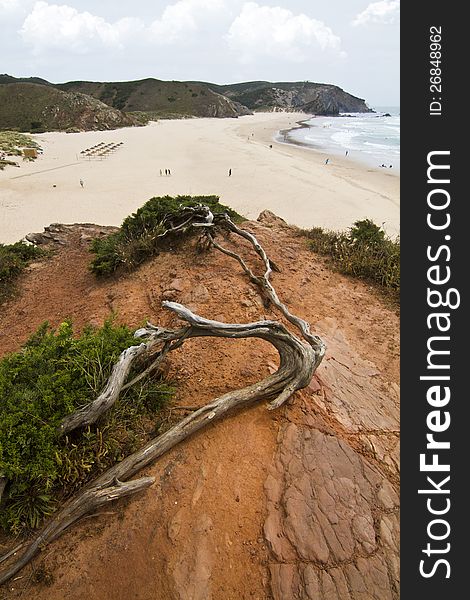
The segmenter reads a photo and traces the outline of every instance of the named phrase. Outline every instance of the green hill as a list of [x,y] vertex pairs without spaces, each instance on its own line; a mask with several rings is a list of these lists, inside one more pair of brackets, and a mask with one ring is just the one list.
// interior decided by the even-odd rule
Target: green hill
[[87,94],[115,108],[128,112],[143,112],[156,117],[194,116],[201,117],[234,117],[252,113],[246,107],[210,89],[207,84],[172,81],[163,81],[150,78],[136,81],[106,83],[77,81],[57,85],[59,89]]
[[37,77],[21,78],[16,78],[7,74],[0,74],[0,84],[11,83],[36,83],[38,84],[52,86],[52,84],[46,80]]
[[55,130],[95,130],[110,129],[138,124],[136,119],[83,94],[63,92],[50,85],[21,83],[6,83],[0,84],[0,130],[10,130],[36,132]]

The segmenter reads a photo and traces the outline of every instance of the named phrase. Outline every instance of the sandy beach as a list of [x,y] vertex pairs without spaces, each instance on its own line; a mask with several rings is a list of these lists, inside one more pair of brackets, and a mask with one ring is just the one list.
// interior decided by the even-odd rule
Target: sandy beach
[[[256,218],[262,210],[269,209],[290,223],[303,227],[321,226],[333,229],[344,229],[360,218],[371,218],[393,236],[399,233],[399,176],[364,166],[346,159],[334,158],[325,166],[325,155],[310,149],[274,142],[276,131],[295,126],[306,115],[291,113],[261,113],[236,119],[197,119],[162,121],[143,127],[100,132],[67,133],[48,133],[34,136],[43,148],[43,152],[35,162],[20,162],[20,168],[10,167],[0,172],[0,243],[11,243],[54,222],[71,223],[78,222],[117,225],[152,196],[187,194],[217,194],[223,202],[249,218]],[[103,159],[80,158],[80,152],[100,142],[123,142],[120,149]],[[171,176],[160,176],[160,170],[171,169]]]

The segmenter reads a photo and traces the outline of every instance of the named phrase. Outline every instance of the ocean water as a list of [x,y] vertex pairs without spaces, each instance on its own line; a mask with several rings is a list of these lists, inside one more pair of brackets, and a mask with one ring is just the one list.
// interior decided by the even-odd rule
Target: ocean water
[[[341,156],[364,163],[370,166],[389,169],[391,164],[393,171],[400,171],[400,124],[399,107],[372,107],[375,113],[346,113],[336,117],[314,117],[304,122],[302,127],[287,131],[279,132],[278,140],[290,143],[305,145],[329,155],[330,161],[336,156]],[[385,116],[388,112],[392,116]]]

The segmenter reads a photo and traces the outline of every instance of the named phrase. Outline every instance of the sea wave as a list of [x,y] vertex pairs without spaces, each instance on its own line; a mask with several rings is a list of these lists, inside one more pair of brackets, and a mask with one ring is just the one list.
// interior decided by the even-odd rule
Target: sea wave
[[[364,162],[372,166],[379,167],[383,164],[392,164],[394,168],[399,169],[400,151],[400,125],[399,110],[391,108],[381,113],[351,113],[337,117],[315,117],[303,122],[304,127],[293,129],[285,137],[286,141],[303,144],[332,155],[347,156],[352,159]],[[385,112],[393,116],[384,116]]]

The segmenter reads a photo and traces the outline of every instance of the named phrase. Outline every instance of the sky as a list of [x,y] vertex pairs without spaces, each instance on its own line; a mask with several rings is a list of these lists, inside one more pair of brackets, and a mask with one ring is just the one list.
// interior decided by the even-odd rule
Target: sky
[[119,0],[66,0],[62,3],[43,0],[0,0],[0,71],[18,77],[41,77],[55,83],[74,80],[121,81],[152,77],[165,80],[198,80],[222,84],[255,80],[282,81],[311,81],[338,85],[350,93],[365,99],[369,106],[397,106],[399,102],[399,0],[321,0],[140,0],[123,2]]

